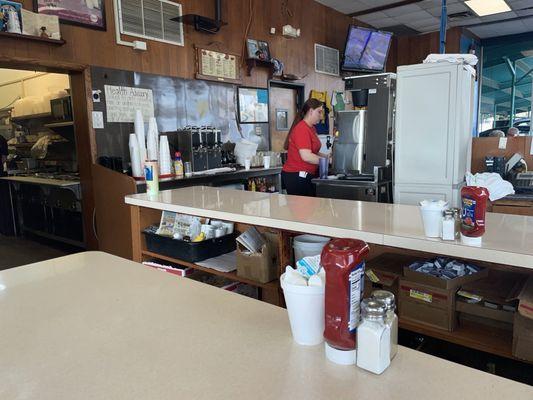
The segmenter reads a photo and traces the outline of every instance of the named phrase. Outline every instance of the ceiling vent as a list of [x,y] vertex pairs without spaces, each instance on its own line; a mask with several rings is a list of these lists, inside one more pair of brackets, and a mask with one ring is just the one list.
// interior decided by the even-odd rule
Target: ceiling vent
[[461,12],[450,14],[448,14],[448,19],[451,21],[456,21],[471,18],[475,16],[473,12],[469,11],[463,11],[465,12]]

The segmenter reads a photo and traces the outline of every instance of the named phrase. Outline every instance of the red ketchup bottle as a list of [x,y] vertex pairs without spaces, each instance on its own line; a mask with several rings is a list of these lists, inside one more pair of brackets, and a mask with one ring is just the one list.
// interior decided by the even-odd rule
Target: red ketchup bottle
[[485,232],[485,218],[489,193],[487,189],[483,187],[470,186],[466,186],[461,189],[461,200],[462,204],[461,221],[461,239],[462,243],[469,245],[477,246],[481,245],[482,237]]
[[326,356],[332,361],[339,364],[355,364],[356,358],[356,330],[360,317],[360,303],[362,295],[364,278],[364,257],[370,252],[367,244],[361,240],[347,239],[332,239],[323,249],[321,255],[321,263],[326,272],[325,299],[325,326],[324,337],[326,341]]

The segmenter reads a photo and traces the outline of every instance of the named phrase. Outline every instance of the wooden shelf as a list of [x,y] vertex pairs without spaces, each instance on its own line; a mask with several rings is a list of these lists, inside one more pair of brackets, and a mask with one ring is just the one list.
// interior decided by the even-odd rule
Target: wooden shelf
[[51,117],[51,113],[41,113],[37,114],[31,114],[14,117],[11,117],[11,121],[15,121],[33,119],[42,118]]
[[527,363],[527,361],[516,359],[512,354],[512,344],[513,336],[512,331],[500,329],[470,322],[463,322],[452,332],[430,327],[411,320],[403,319],[399,319],[399,327],[414,332],[481,351],[512,359],[518,360]]
[[50,128],[61,128],[74,126],[74,122],[72,121],[67,121],[63,122],[58,122],[54,123],[44,124],[45,127]]
[[52,44],[57,45],[63,45],[66,43],[64,39],[59,39],[43,38],[39,36],[27,35],[5,32],[0,32],[0,37],[3,37],[19,39],[24,39],[34,41],[38,41]]
[[279,288],[278,279],[267,283],[261,283],[245,278],[237,276],[236,272],[222,272],[209,268],[198,265],[197,264],[178,259],[173,258],[162,255],[145,250],[141,251],[143,256],[150,257],[170,262],[195,269],[202,271],[207,272],[211,274],[220,276],[236,281],[269,290],[276,290]]

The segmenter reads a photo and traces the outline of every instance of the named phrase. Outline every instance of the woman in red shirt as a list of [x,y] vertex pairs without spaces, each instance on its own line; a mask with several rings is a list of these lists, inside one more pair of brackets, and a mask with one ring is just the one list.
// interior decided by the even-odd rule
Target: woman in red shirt
[[314,126],[322,119],[323,107],[322,102],[311,98],[304,103],[302,110],[298,112],[292,125],[285,143],[285,147],[288,151],[287,160],[283,166],[282,173],[282,180],[288,194],[292,195],[315,196],[314,184],[310,181],[317,176],[319,161],[321,157],[330,157],[327,155],[319,152],[321,144]]

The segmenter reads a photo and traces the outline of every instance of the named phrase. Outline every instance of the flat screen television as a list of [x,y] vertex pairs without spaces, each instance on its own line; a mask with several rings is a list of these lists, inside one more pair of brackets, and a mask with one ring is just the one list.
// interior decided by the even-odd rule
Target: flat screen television
[[377,72],[384,71],[392,37],[392,33],[359,27],[351,25],[348,31],[347,39],[341,69],[348,71],[362,71]]

